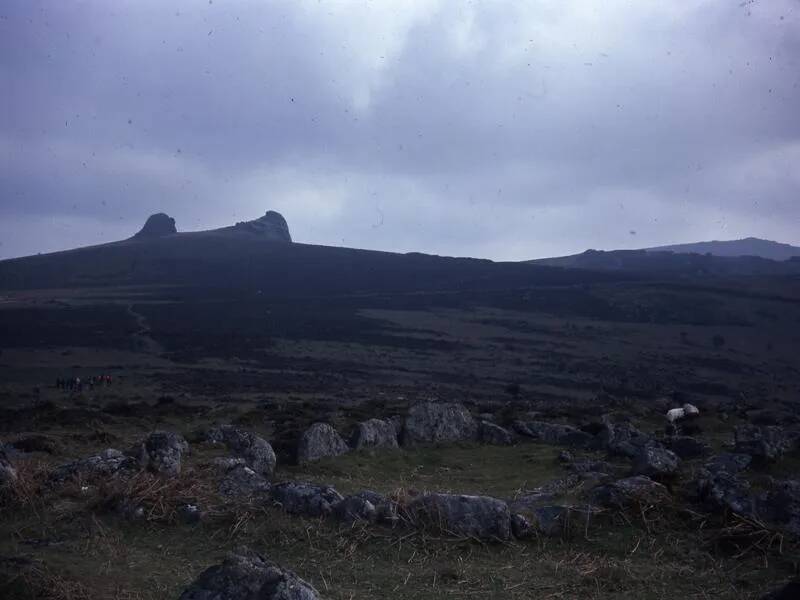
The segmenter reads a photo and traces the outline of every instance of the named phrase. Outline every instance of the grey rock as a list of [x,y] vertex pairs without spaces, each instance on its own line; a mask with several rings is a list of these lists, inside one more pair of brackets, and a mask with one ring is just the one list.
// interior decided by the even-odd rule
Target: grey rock
[[297,456],[299,464],[317,461],[323,458],[339,456],[349,451],[348,445],[333,427],[324,423],[315,423],[307,430],[302,435],[298,445]]
[[317,517],[330,515],[335,505],[342,501],[343,497],[332,486],[325,486],[304,482],[290,482],[280,483],[272,487],[272,500],[278,504],[288,513]]
[[671,451],[675,453],[680,459],[692,459],[705,457],[711,453],[711,447],[705,442],[696,438],[688,436],[675,436],[667,439],[667,445]]
[[138,464],[136,460],[115,449],[107,449],[97,455],[74,461],[56,467],[50,475],[49,479],[51,483],[59,484],[73,478],[88,481],[109,477],[122,473],[131,473],[138,470]]
[[290,233],[287,222],[281,214],[275,211],[269,210],[261,217],[252,221],[237,222],[234,229],[240,231],[255,235],[268,240],[291,243],[292,239]]
[[635,505],[654,505],[666,503],[670,500],[670,495],[666,487],[645,476],[634,476],[594,488],[591,494],[591,501],[594,505],[611,508],[617,508]]
[[398,437],[394,422],[377,419],[370,419],[358,424],[351,441],[352,447],[356,449],[377,448],[398,448]]
[[533,513],[537,531],[541,534],[550,537],[561,536],[565,531],[569,514],[569,508],[564,506],[554,505],[549,506],[545,506],[534,509]]
[[735,428],[734,437],[735,452],[747,454],[751,456],[756,460],[763,462],[771,462],[779,459],[786,453],[797,448],[800,437],[799,432],[788,431],[776,426],[740,425]]
[[272,447],[267,441],[255,434],[230,425],[222,425],[211,428],[205,435],[208,442],[223,444],[237,456],[244,459],[249,467],[256,472],[266,477],[271,477],[274,473],[277,462],[276,456]]
[[320,600],[321,596],[314,588],[291,571],[287,570],[252,551],[244,548],[229,554],[221,565],[212,566],[201,573],[198,577],[180,596],[180,600]]
[[336,518],[343,522],[350,524],[357,522],[365,522],[370,523],[376,521],[378,515],[378,511],[375,505],[369,500],[361,495],[351,495],[346,497],[333,507],[333,513]]
[[181,470],[181,462],[182,454],[189,448],[185,439],[177,433],[165,431],[153,431],[130,452],[137,458],[141,468],[157,474],[172,477],[179,475]]
[[631,424],[627,422],[615,424],[606,419],[604,421],[605,429],[598,434],[598,438],[601,445],[605,447],[609,454],[619,456],[625,456],[629,458],[636,458],[642,448],[649,446],[661,446],[655,439],[639,430]]
[[365,490],[354,494],[354,496],[367,501],[373,505],[376,509],[375,520],[382,523],[395,524],[398,520],[398,503],[392,499],[370,490]]
[[222,477],[219,484],[219,490],[222,495],[239,500],[250,500],[254,498],[267,496],[271,488],[270,484],[263,476],[246,465],[244,459],[224,459],[227,463],[218,462],[218,466],[222,472]]
[[595,443],[595,437],[588,433],[582,431],[575,427],[568,425],[551,423],[540,421],[515,421],[513,425],[516,432],[523,436],[531,438],[542,443],[572,447],[583,448],[591,448]]
[[507,503],[501,500],[489,497],[432,493],[421,496],[411,501],[405,509],[405,513],[408,519],[419,526],[431,527],[444,532],[460,536],[466,536],[483,540],[508,540],[511,536],[511,517]]
[[164,213],[158,213],[150,216],[140,231],[134,235],[134,239],[141,239],[156,238],[177,233],[175,220]]
[[514,444],[514,438],[511,432],[500,426],[489,421],[483,420],[479,426],[479,438],[482,443],[494,445],[507,446]]
[[652,446],[645,446],[640,448],[634,460],[633,471],[634,475],[645,475],[652,478],[667,478],[675,476],[680,465],[680,461],[676,454],[669,450],[663,448]]
[[411,408],[405,421],[403,443],[409,446],[430,443],[442,443],[462,441],[473,441],[477,439],[477,424],[467,409],[459,403],[441,403],[430,401],[417,404]]
[[719,471],[713,474],[703,470],[696,481],[698,497],[712,510],[730,511],[743,516],[756,517],[756,503],[748,482],[734,474],[724,471]]

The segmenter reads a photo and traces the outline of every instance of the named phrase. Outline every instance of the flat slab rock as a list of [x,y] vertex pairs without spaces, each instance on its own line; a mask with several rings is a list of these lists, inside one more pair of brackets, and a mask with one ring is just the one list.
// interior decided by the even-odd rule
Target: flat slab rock
[[508,540],[511,536],[511,516],[507,503],[492,497],[432,493],[424,495],[411,501],[405,508],[405,516],[416,525],[430,527],[451,534],[471,537],[484,540]]
[[591,500],[594,505],[611,508],[617,508],[640,504],[654,505],[669,502],[671,498],[669,492],[665,486],[645,476],[634,476],[596,487],[591,494]]
[[330,486],[323,486],[311,483],[290,481],[281,483],[272,487],[271,492],[273,501],[278,504],[288,513],[317,517],[331,514],[335,506],[343,500],[343,496]]
[[107,449],[99,454],[67,463],[55,468],[49,477],[50,483],[62,483],[73,478],[79,478],[85,480],[91,480],[115,475],[122,472],[132,472],[139,469],[137,461],[133,458],[116,449]]
[[229,554],[222,564],[213,566],[203,571],[193,583],[181,593],[180,600],[321,600],[321,597],[314,587],[289,570],[248,549],[241,549]]
[[516,432],[521,435],[543,443],[578,448],[590,448],[595,445],[596,441],[594,436],[575,427],[569,425],[539,421],[515,421],[513,425]]

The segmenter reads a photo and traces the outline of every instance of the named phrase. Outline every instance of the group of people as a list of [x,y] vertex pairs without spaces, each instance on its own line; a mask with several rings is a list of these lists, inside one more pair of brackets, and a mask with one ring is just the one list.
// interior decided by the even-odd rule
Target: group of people
[[62,378],[57,378],[56,383],[56,388],[63,391],[70,392],[82,392],[85,385],[91,390],[96,386],[108,386],[112,384],[113,380],[112,375],[94,375],[83,381],[80,377]]

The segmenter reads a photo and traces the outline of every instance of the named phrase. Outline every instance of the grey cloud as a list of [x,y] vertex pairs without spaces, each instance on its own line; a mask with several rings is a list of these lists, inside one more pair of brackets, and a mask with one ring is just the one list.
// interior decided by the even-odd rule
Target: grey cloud
[[800,209],[794,163],[800,144],[800,9],[790,0],[739,5],[699,0],[660,7],[618,2],[481,3],[476,7],[457,2],[382,3],[110,2],[56,3],[13,0],[0,8],[0,76],[14,83],[0,125],[0,147],[8,167],[0,182],[0,257],[32,251],[13,240],[10,231],[61,219],[64,227],[93,229],[73,236],[53,228],[48,249],[97,240],[98,222],[111,239],[125,229],[132,234],[150,211],[169,211],[184,230],[218,226],[274,208],[283,211],[298,241],[515,259],[601,247],[622,247],[754,235],[795,242]]

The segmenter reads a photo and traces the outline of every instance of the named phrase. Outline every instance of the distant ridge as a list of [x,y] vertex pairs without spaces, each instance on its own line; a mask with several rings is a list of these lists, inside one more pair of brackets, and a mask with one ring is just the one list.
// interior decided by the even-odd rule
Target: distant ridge
[[644,249],[649,252],[664,252],[710,254],[714,256],[727,257],[756,256],[772,260],[781,261],[788,260],[795,256],[800,257],[800,247],[788,244],[751,237],[738,240],[718,241],[709,241],[656,247]]

